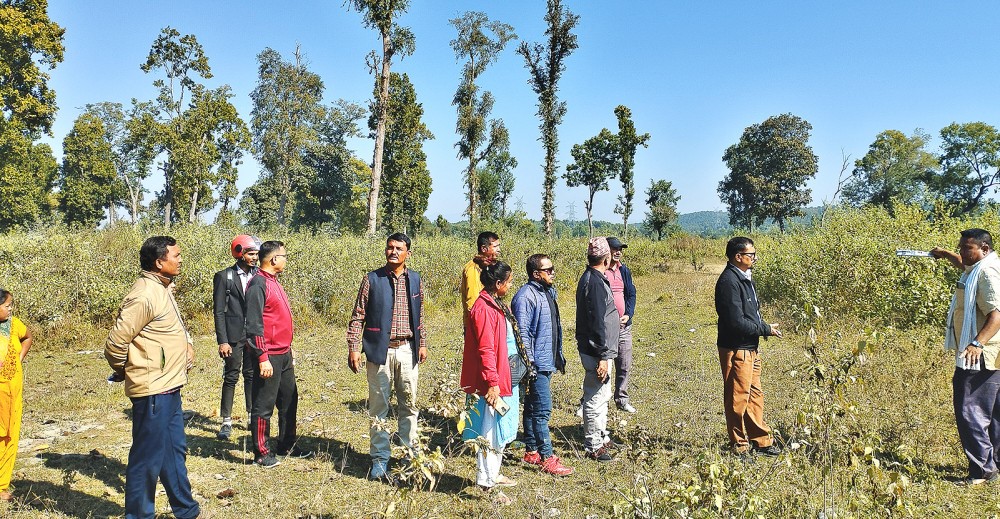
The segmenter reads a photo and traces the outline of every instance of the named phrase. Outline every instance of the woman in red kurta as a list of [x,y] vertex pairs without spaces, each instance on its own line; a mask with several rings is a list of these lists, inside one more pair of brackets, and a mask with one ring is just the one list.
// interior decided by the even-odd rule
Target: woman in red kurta
[[[518,422],[518,389],[512,386],[508,352],[517,352],[512,325],[507,320],[502,299],[512,286],[513,276],[509,266],[500,261],[483,266],[481,277],[484,288],[470,310],[470,327],[465,336],[461,384],[469,396],[469,409],[462,438],[469,439],[483,438],[477,456],[477,483],[484,488],[514,486],[517,482],[499,473],[504,447],[516,437]],[[497,494],[497,501],[506,504],[511,500],[501,492]],[[502,414],[497,410],[505,405],[510,408]]]

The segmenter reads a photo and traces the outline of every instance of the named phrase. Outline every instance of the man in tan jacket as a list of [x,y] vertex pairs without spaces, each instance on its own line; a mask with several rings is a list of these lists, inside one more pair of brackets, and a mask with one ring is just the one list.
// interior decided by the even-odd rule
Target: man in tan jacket
[[180,249],[174,238],[167,236],[153,236],[143,243],[139,255],[142,272],[123,302],[106,343],[105,356],[114,372],[113,379],[125,381],[125,392],[133,404],[132,444],[126,470],[125,501],[126,518],[153,517],[155,513],[155,492],[158,478],[163,485],[175,517],[185,519],[199,517],[200,509],[192,494],[186,468],[186,446],[180,389],[187,381],[187,373],[194,359],[194,350],[170,287],[181,266]]

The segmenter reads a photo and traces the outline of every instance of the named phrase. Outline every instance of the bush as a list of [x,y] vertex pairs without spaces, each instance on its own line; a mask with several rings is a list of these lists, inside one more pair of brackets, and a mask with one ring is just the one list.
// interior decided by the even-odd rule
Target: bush
[[826,314],[854,317],[868,323],[908,328],[916,325],[941,324],[945,318],[952,293],[952,287],[960,273],[947,262],[924,258],[898,258],[895,249],[917,249],[928,250],[934,246],[952,248],[956,246],[960,231],[972,227],[998,230],[998,214],[992,211],[972,218],[932,218],[917,207],[897,207],[895,218],[880,208],[831,210],[815,228],[798,229],[786,234],[756,237],[755,241],[760,254],[754,277],[762,300],[778,305],[793,317],[799,316],[804,308],[819,307]]
[[[101,330],[110,327],[121,301],[139,273],[138,249],[148,236],[165,233],[161,228],[120,225],[106,230],[76,231],[57,226],[24,233],[0,235],[0,285],[14,292],[19,317],[51,331],[72,324],[88,323]],[[276,239],[285,242],[290,258],[288,270],[281,278],[290,298],[297,321],[302,325],[318,320],[346,323],[354,306],[362,275],[384,264],[384,238],[266,230],[259,233],[261,240]],[[189,326],[196,335],[212,333],[212,285],[214,273],[232,264],[228,246],[232,237],[242,231],[226,225],[177,225],[168,232],[180,243],[183,263],[177,282],[177,298]],[[474,239],[462,236],[424,236],[414,237],[410,267],[421,272],[427,293],[426,310],[430,314],[459,311],[458,289],[462,267],[474,253]],[[523,263],[528,255],[543,251],[551,256],[558,269],[557,288],[572,298],[578,277],[585,268],[585,238],[549,240],[525,229],[498,229],[503,241],[502,258],[513,265],[516,287],[527,281]],[[658,242],[640,238],[630,239],[626,260],[636,275],[648,274],[659,262],[681,257],[672,241]]]

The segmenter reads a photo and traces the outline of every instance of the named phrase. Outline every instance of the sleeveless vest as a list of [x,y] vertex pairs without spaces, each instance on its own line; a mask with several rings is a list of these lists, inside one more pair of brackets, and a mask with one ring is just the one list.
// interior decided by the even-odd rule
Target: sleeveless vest
[[[365,311],[365,325],[362,336],[362,349],[368,361],[383,366],[386,361],[395,299],[394,281],[384,266],[367,274],[369,285],[368,299]],[[422,297],[420,291],[420,277],[418,273],[407,268],[405,272],[407,279],[407,296],[409,303],[410,326],[413,333],[412,348],[413,364],[417,364],[420,332],[420,318],[422,307]]]

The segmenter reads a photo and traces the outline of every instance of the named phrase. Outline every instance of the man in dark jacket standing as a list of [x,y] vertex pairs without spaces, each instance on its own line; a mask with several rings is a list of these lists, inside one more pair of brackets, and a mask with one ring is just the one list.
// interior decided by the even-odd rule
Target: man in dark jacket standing
[[555,276],[553,263],[546,254],[534,254],[526,260],[526,270],[529,281],[518,290],[511,302],[511,309],[518,323],[520,335],[529,359],[538,376],[528,381],[528,390],[525,394],[523,416],[525,453],[523,460],[527,463],[540,466],[541,471],[558,476],[572,475],[573,469],[562,464],[559,457],[554,455],[549,428],[552,406],[550,383],[554,372],[558,370],[565,374],[565,359],[562,348],[562,329],[560,321],[556,290],[553,285]]
[[589,458],[603,462],[611,461],[613,457],[608,449],[612,445],[607,429],[608,406],[612,396],[611,380],[609,369],[618,353],[620,320],[608,281],[604,274],[611,261],[610,249],[606,237],[596,237],[589,241],[587,250],[588,266],[579,281],[576,294],[576,338],[585,374],[583,386],[583,416],[586,454]]
[[724,404],[727,430],[733,452],[740,455],[747,454],[752,450],[764,455],[773,456],[780,454],[781,448],[775,444],[771,432],[763,417],[763,394],[760,383],[761,363],[758,352],[759,338],[770,336],[782,337],[777,323],[766,324],[759,313],[759,303],[751,275],[753,266],[756,261],[756,250],[752,240],[746,237],[735,237],[728,241],[726,252],[728,262],[715,287],[715,304],[718,317],[718,336],[717,343],[724,386]]
[[[255,463],[268,469],[280,464],[275,455],[307,458],[313,453],[301,450],[295,446],[298,395],[291,349],[294,331],[289,301],[286,292],[275,276],[286,270],[288,254],[283,243],[279,241],[267,241],[262,244],[259,255],[260,267],[258,274],[251,279],[247,291],[247,334],[257,363],[253,384],[253,405],[251,417],[251,443],[256,456]],[[269,448],[270,418],[277,404],[279,433],[274,451]]]
[[387,238],[385,251],[386,265],[363,277],[347,332],[348,366],[356,374],[362,367],[362,352],[366,359],[366,372],[369,389],[368,410],[373,422],[370,432],[372,466],[369,475],[371,479],[387,479],[391,449],[389,432],[381,423],[388,417],[391,394],[395,391],[397,403],[397,415],[399,435],[407,449],[414,450],[418,445],[418,411],[416,395],[420,364],[427,359],[426,335],[422,316],[424,292],[420,274],[407,268],[405,263],[410,255],[410,238],[404,233],[394,233]]
[[248,424],[252,406],[252,386],[254,370],[254,361],[246,339],[246,302],[245,293],[250,280],[257,272],[258,255],[261,243],[258,238],[244,234],[235,237],[231,243],[231,254],[236,260],[235,264],[215,274],[213,281],[213,301],[215,329],[220,358],[224,359],[223,383],[221,394],[220,413],[222,420],[222,425],[217,435],[219,439],[228,440],[232,432],[232,420],[231,416],[236,384],[242,371],[244,382],[244,393]]

